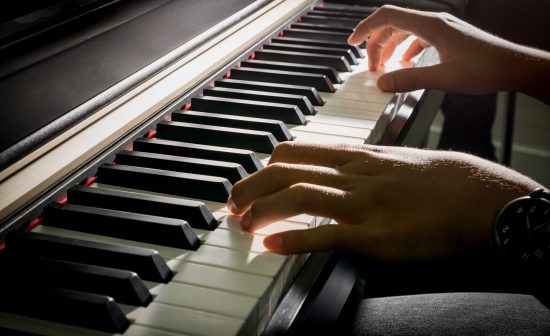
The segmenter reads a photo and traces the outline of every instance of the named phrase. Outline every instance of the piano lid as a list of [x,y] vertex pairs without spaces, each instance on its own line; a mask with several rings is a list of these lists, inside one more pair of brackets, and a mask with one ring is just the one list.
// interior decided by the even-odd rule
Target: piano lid
[[[159,0],[153,1],[95,0],[55,1],[41,2],[47,8],[40,8],[35,1],[26,1],[27,7],[21,6],[2,14],[0,26],[0,93],[0,170],[4,169],[69,127],[94,113],[99,108],[139,83],[147,75],[152,75],[175,60],[168,60],[163,64],[157,64],[140,78],[129,78],[133,74],[146,67],[222,21],[227,20],[227,25],[237,22],[256,8],[264,5],[269,0],[179,1]],[[188,50],[198,45],[201,41],[193,41]],[[27,8],[33,13],[21,12],[21,8]],[[220,32],[213,31],[207,38]],[[77,2],[82,8],[73,8]],[[73,5],[64,8],[70,1]]]

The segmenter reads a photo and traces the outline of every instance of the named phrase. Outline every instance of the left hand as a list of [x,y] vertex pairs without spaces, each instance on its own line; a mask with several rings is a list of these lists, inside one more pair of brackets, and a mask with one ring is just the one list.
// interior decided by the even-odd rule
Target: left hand
[[467,154],[393,147],[306,144],[286,142],[275,149],[268,167],[235,184],[228,205],[232,213],[244,215],[241,222],[243,228],[252,231],[273,222],[303,213],[335,219],[339,225],[327,225],[316,228],[278,233],[266,238],[263,242],[269,250],[284,254],[308,252],[341,248],[374,260],[401,261],[445,257],[464,250],[484,246],[489,242],[493,220],[500,208],[513,198],[525,195],[541,185],[505,167]]

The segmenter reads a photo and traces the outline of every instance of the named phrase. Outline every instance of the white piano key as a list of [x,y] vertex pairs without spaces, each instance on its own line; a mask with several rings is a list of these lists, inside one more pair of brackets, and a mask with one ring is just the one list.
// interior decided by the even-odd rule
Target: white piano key
[[151,294],[155,295],[154,302],[167,304],[169,305],[197,310],[216,314],[233,317],[245,320],[252,319],[254,324],[257,322],[258,316],[258,300],[249,296],[245,296],[213,289],[174,282],[166,284],[159,284],[150,290]]
[[258,253],[234,250],[207,245],[203,245],[196,251],[181,255],[175,259],[229,269],[246,273],[273,277],[283,268],[288,257],[269,253]]
[[375,103],[355,100],[351,100],[341,99],[335,97],[330,99],[329,99],[323,107],[334,107],[344,109],[350,108],[353,109],[357,109],[365,111],[372,111],[377,112],[382,111],[386,108],[386,104]]
[[356,127],[343,126],[339,125],[334,125],[314,122],[310,122],[306,125],[302,125],[296,126],[290,125],[289,129],[292,131],[299,131],[310,132],[329,135],[342,135],[342,136],[358,138],[364,140],[369,134],[370,130]]
[[237,294],[249,296],[261,300],[269,290],[272,282],[272,278],[253,274],[239,272],[222,268],[192,263],[175,259],[167,262],[168,266],[175,272],[172,282],[187,284],[225,291]]
[[337,91],[336,92],[340,91],[341,92],[353,92],[361,94],[382,94],[383,92],[375,85],[367,86],[363,87],[352,83],[348,83],[347,81],[342,84],[335,84],[334,86]]
[[315,133],[304,132],[298,131],[294,131],[293,134],[296,135],[295,141],[300,142],[314,143],[323,144],[345,143],[352,144],[363,144],[363,139],[349,137],[332,135]]
[[340,84],[341,88],[345,90],[345,87],[355,86],[361,88],[375,87],[379,90],[377,87],[377,79],[375,78],[364,78],[352,76],[351,76],[342,84]]
[[371,102],[375,103],[386,104],[393,98],[394,94],[381,92],[376,93],[360,92],[355,92],[343,90],[339,90],[334,93],[320,92],[321,97],[325,100],[336,99],[340,99],[360,101]]
[[181,334],[202,335],[237,335],[245,331],[241,329],[245,326],[245,321],[241,319],[204,312],[153,302],[147,307],[140,307],[128,313],[128,317],[134,321],[135,325],[143,326]]
[[[191,334],[175,333],[169,331],[161,330],[134,324],[129,327],[123,334],[125,336],[187,336]],[[77,334],[80,335],[82,334]]]
[[[254,231],[255,234],[263,236],[285,231],[292,230],[300,230],[310,228],[310,224],[296,222],[292,222],[288,220],[284,220],[273,223],[260,229]],[[238,221],[223,221],[219,227],[228,230],[240,232],[242,230]]]
[[308,117],[308,121],[309,120],[316,123],[321,123],[331,125],[354,127],[371,130],[375,128],[376,122],[375,120],[361,119],[351,118],[342,116],[323,114],[318,114],[314,116]]
[[267,251],[263,244],[263,236],[241,230],[242,231],[236,231],[220,228],[213,231],[205,232],[201,239],[204,239],[203,246],[206,245],[214,246],[243,251],[249,251],[258,253],[262,253]]
[[213,265],[205,265],[197,264],[183,260],[170,260],[167,265],[176,272],[172,281],[176,283],[183,283],[223,291],[253,298],[258,301],[258,311],[260,315],[270,310],[275,307],[283,292],[283,287],[286,286],[291,278],[288,278],[289,272],[295,268],[287,262],[282,268],[280,272],[273,277],[240,272],[235,270],[231,270]]
[[320,109],[319,114],[333,115],[359,119],[365,119],[373,121],[377,121],[382,114],[384,110],[378,111],[372,111],[359,109],[347,108],[342,108],[330,106],[324,106]]

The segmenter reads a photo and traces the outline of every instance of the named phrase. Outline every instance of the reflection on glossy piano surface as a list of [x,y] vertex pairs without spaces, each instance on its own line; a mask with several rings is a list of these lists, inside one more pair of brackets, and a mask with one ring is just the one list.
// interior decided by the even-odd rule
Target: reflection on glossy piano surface
[[[5,109],[1,121],[0,225],[0,294],[0,334],[63,335],[235,335],[274,334],[297,330],[301,324],[334,322],[355,282],[355,274],[349,262],[332,252],[282,257],[264,250],[261,237],[273,232],[328,224],[330,220],[300,215],[253,233],[241,232],[238,218],[229,216],[225,203],[233,183],[265,166],[274,147],[281,141],[298,141],[359,144],[366,143],[401,144],[412,134],[420,107],[427,109],[439,99],[423,91],[397,95],[382,93],[375,86],[377,74],[368,72],[364,49],[347,45],[347,37],[358,22],[376,8],[304,0],[244,1],[50,1],[46,8],[32,8],[33,13],[9,12],[2,20],[0,97]],[[386,70],[402,67],[397,54],[386,66]],[[427,51],[418,62],[431,61]],[[330,292],[335,285],[342,296]]]

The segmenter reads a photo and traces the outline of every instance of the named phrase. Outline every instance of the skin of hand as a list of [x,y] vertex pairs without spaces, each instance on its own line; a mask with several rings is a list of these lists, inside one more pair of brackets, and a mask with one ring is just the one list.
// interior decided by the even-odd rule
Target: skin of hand
[[498,211],[509,201],[539,188],[539,184],[510,169],[468,154],[394,147],[380,147],[368,145],[323,145],[286,142],[276,147],[268,166],[260,171],[236,183],[227,206],[233,214],[242,215],[241,226],[246,230],[253,231],[274,222],[302,213],[334,219],[338,224],[278,233],[264,238],[264,244],[270,251],[285,254],[335,249],[343,249],[371,260],[394,261],[406,261],[444,258],[488,246],[494,219]]
[[526,93],[547,103],[550,103],[550,80],[550,53],[544,51],[515,44],[485,32],[447,13],[426,12],[386,5],[359,23],[347,41],[354,46],[367,40],[367,51],[369,59],[369,69],[374,72],[391,56],[397,46],[411,34],[418,37],[403,55],[403,60],[408,61],[429,46],[433,46],[439,53],[440,63],[432,66],[398,70],[378,77],[378,85],[381,90],[391,92],[404,92],[426,88],[466,94],[482,94],[500,91],[516,91]]

